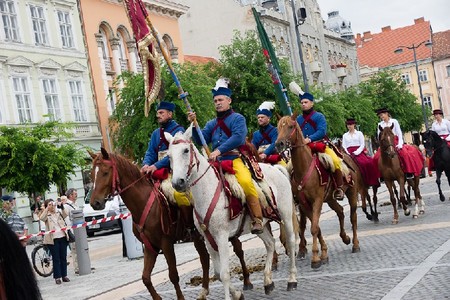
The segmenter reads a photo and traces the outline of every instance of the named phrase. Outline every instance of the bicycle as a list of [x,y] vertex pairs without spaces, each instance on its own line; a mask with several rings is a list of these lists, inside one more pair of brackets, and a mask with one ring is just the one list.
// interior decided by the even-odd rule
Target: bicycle
[[47,277],[53,274],[53,263],[52,256],[49,249],[47,245],[42,243],[42,239],[32,251],[31,255],[32,265],[37,274],[43,277]]

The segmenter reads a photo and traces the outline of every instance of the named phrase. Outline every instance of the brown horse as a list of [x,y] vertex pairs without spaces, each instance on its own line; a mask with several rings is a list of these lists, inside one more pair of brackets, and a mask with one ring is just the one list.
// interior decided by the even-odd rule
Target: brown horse
[[[384,129],[380,127],[379,141],[381,154],[378,160],[378,168],[390,194],[390,200],[394,210],[394,216],[391,224],[398,224],[398,214],[396,202],[396,198],[394,194],[394,181],[398,181],[400,192],[400,198],[399,200],[403,208],[405,216],[409,216],[411,211],[407,208],[408,203],[405,197],[405,175],[402,169],[399,156],[395,149],[394,138],[395,136],[391,127],[385,127]],[[417,218],[418,214],[424,213],[423,201],[420,194],[419,185],[420,175],[415,175],[413,179],[409,179],[408,183],[412,188],[414,192],[416,201],[415,210],[413,217]],[[420,211],[418,209],[420,203]]]
[[[101,152],[97,154],[89,153],[93,159],[93,165],[91,173],[91,177],[94,184],[90,202],[91,206],[95,209],[103,209],[108,196],[116,194],[120,194],[131,214],[133,219],[133,231],[136,237],[145,245],[144,254],[144,264],[142,279],[153,299],[161,299],[151,282],[151,275],[158,255],[161,250],[167,261],[169,277],[176,290],[177,299],[184,299],[179,284],[179,278],[176,266],[176,258],[174,250],[174,243],[183,237],[176,234],[181,232],[177,229],[177,207],[165,201],[162,197],[158,197],[159,193],[158,187],[144,178],[146,176],[141,174],[139,168],[128,160],[120,155],[108,153],[103,147]],[[203,240],[195,230],[192,234],[195,247],[199,254],[203,272],[202,289],[197,299],[205,299],[209,292],[209,275],[210,259]],[[241,242],[237,238],[232,240],[233,248],[242,265],[244,280],[244,289],[249,289],[253,287],[249,279],[249,272],[244,262]],[[187,227],[194,228],[192,223]]]
[[[278,138],[276,142],[277,150],[281,153],[288,149],[291,149],[291,158],[293,166],[293,174],[291,180],[293,184],[293,192],[299,204],[300,210],[300,246],[299,253],[300,257],[304,257],[306,250],[306,241],[304,236],[304,232],[306,227],[306,220],[305,216],[309,218],[311,222],[311,233],[313,237],[311,268],[317,268],[328,261],[327,246],[322,236],[319,224],[319,220],[323,202],[326,201],[330,207],[335,211],[338,216],[340,225],[340,236],[345,244],[350,244],[350,239],[344,228],[344,216],[343,207],[332,197],[333,190],[329,184],[322,187],[320,180],[320,176],[315,167],[316,161],[316,157],[306,143],[303,135],[295,116],[286,116],[280,119],[278,125]],[[360,252],[359,241],[357,235],[357,197],[360,183],[359,178],[353,170],[356,170],[356,166],[350,157],[345,156],[344,161],[351,167],[350,176],[354,181],[353,185],[345,184],[344,191],[349,200],[350,208],[350,217],[352,225],[353,235],[353,245],[352,252]],[[319,258],[317,239],[321,245],[321,254]]]

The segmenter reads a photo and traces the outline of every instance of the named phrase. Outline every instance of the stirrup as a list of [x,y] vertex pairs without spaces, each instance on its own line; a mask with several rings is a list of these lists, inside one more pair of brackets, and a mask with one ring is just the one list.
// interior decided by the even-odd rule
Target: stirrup
[[255,219],[251,224],[251,233],[254,234],[259,234],[263,233],[263,222],[259,219]]

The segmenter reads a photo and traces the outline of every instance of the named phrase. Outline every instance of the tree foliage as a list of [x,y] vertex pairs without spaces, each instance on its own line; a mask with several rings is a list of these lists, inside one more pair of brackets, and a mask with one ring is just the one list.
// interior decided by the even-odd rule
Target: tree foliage
[[4,126],[0,127],[0,186],[9,190],[31,195],[35,193],[43,193],[49,189],[51,184],[59,185],[64,184],[70,179],[70,175],[75,173],[75,169],[84,165],[85,151],[78,145],[72,142],[66,142],[74,135],[70,133],[71,124],[65,124],[55,121],[36,124],[36,126],[10,127]]

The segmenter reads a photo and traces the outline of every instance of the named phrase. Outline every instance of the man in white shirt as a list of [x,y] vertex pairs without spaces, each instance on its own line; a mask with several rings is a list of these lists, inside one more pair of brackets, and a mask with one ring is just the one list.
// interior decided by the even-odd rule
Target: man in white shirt
[[[66,193],[66,197],[61,197],[61,200],[69,212],[68,216],[65,221],[66,221],[67,226],[72,226],[73,224],[73,220],[72,211],[74,210],[78,210],[79,208],[76,202],[78,194],[77,195],[77,190],[73,188],[69,188]],[[79,272],[77,257],[76,247],[76,243],[74,242],[69,244],[71,250],[71,254],[73,259],[73,263],[75,274],[78,274]]]

